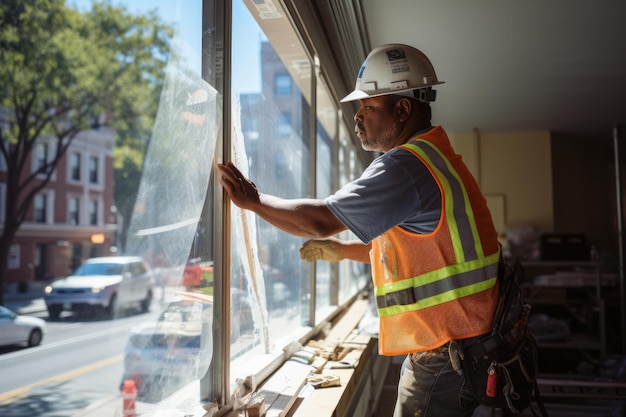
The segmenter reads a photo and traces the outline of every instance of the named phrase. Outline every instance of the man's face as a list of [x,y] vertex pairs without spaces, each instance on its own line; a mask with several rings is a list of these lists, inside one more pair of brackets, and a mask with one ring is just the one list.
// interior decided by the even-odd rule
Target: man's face
[[361,141],[363,149],[371,151],[385,152],[395,146],[400,128],[397,112],[395,110],[395,105],[397,101],[390,96],[379,96],[360,100],[360,108],[355,115],[354,119],[356,123],[355,128],[355,132]]

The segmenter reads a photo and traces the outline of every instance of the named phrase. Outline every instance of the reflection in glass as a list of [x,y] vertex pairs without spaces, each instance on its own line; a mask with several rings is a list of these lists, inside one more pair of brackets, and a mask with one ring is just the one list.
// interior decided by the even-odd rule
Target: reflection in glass
[[[165,309],[155,323],[148,323],[133,329],[126,348],[124,378],[136,379],[144,401],[156,402],[188,383],[205,375],[212,359],[212,296],[202,291],[191,293],[180,287],[185,284],[184,277],[189,268],[189,258],[194,245],[205,245],[206,241],[197,241],[199,231],[207,221],[201,218],[206,201],[222,114],[217,91],[186,66],[187,61],[174,53],[164,73],[165,79],[149,147],[146,154],[141,182],[130,225],[126,246],[128,253],[141,255],[149,261],[156,271],[156,280],[162,291],[161,300]],[[196,263],[202,277],[209,270],[208,258]]]
[[[338,300],[340,304],[346,302],[360,290],[370,284],[370,269],[368,265],[354,261],[343,261],[339,263],[339,289]],[[340,186],[358,177],[363,169],[363,165],[357,157],[354,143],[350,139],[350,134],[346,126],[342,124],[339,129],[339,139],[340,145],[338,158]],[[341,234],[340,238],[348,240],[358,239],[352,232],[346,231]]]
[[[324,198],[331,194],[333,186],[333,179],[336,175],[333,168],[332,157],[337,140],[336,136],[337,126],[337,110],[324,81],[321,77],[317,85],[317,109],[316,154],[316,197]],[[337,278],[337,265],[329,262],[317,261],[316,266],[315,284],[316,298],[316,322],[330,314],[337,306],[336,292],[333,288]]]
[[[294,73],[294,68],[287,65],[280,54],[266,37],[242,1],[234,1],[233,6],[233,51],[232,98],[233,142],[232,159],[245,175],[250,177],[263,192],[289,198],[297,198],[311,194],[309,144],[308,127],[309,107],[302,86],[310,85],[310,74]],[[242,212],[233,205],[231,209],[232,226],[231,275],[231,358],[280,351],[285,344],[302,334],[308,324],[310,293],[308,286],[309,267],[299,259],[299,248],[303,240],[285,233],[270,225],[250,212]],[[237,372],[250,372],[250,367],[239,370],[233,369],[230,379],[245,376]],[[245,73],[237,63],[247,63]],[[254,85],[249,80],[258,80]]]

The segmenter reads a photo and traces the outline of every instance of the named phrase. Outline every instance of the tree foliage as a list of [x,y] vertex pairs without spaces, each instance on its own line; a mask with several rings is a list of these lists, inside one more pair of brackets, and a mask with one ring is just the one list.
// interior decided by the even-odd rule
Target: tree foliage
[[[162,72],[166,64],[173,29],[160,21],[155,12],[141,16],[134,16],[121,6],[113,6],[107,1],[95,2],[90,10],[82,12],[68,7],[63,0],[3,0],[0,4],[0,154],[7,167],[5,221],[0,238],[0,304],[4,301],[2,291],[10,245],[23,222],[36,194],[45,187],[59,162],[79,132],[108,124],[116,129],[116,156],[123,156],[116,164],[116,201],[119,211],[131,213],[145,150],[158,103],[162,79]],[[42,138],[56,142],[46,164],[36,173],[32,173],[28,158]]]

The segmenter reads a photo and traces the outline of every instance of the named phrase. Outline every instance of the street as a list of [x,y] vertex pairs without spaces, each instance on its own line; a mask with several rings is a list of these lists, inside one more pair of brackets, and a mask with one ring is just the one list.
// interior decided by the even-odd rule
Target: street
[[41,345],[33,348],[1,348],[0,353],[0,414],[4,417],[51,417],[72,416],[93,404],[119,394],[119,389],[123,372],[123,355],[130,328],[143,322],[153,322],[160,312],[159,302],[154,302],[149,313],[142,314],[132,311],[127,312],[124,316],[116,320],[75,318],[69,314],[56,321],[48,321],[47,332]]

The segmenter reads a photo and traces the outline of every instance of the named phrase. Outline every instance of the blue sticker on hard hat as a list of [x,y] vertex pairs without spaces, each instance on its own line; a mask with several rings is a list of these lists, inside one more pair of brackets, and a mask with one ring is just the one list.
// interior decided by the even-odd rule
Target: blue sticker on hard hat
[[386,52],[389,61],[392,61],[400,59],[404,59],[406,58],[404,50],[400,49],[395,49],[386,51]]
[[360,68],[357,78],[361,78],[365,68],[365,65],[362,65]]

